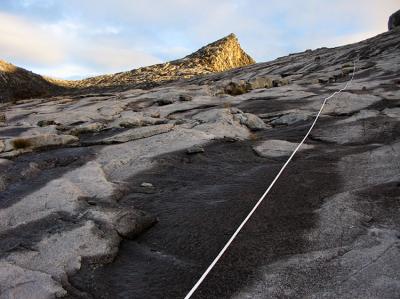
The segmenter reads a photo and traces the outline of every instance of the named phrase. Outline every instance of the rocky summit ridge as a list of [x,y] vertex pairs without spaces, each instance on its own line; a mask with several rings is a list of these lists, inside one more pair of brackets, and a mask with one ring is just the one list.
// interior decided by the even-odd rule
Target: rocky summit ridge
[[184,58],[165,63],[153,65],[132,70],[113,74],[96,76],[81,80],[62,80],[45,77],[15,66],[9,63],[0,60],[0,102],[15,99],[30,98],[40,96],[47,96],[65,93],[78,93],[84,89],[92,89],[127,87],[135,87],[148,88],[160,84],[164,82],[190,78],[195,76],[224,71],[256,63],[241,47],[237,38],[233,33],[229,35],[205,46]]
[[233,33],[227,36],[203,47],[197,51],[183,58],[169,62],[136,69],[131,71],[93,77],[73,82],[72,86],[81,88],[86,87],[111,86],[132,85],[144,87],[159,84],[163,82],[189,78],[194,76],[207,74],[217,72],[221,72],[235,68],[253,64],[256,63],[241,47],[236,36]]

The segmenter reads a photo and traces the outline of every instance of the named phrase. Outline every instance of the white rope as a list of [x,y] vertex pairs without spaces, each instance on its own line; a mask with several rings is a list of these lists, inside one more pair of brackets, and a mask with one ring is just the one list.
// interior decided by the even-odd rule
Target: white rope
[[320,109],[307,133],[295,149],[278,173],[267,189],[258,201],[250,212],[239,226],[225,245],[203,274],[192,288],[185,297],[185,299],[189,299],[194,293],[204,280],[228,248],[234,240],[244,226],[253,214],[269,192],[280,176],[286,167],[290,162],[296,153],[308,137],[315,125],[328,99],[329,99],[345,90],[352,81],[354,77],[356,64],[354,60],[353,72],[351,78],[347,82],[343,88],[324,99]]

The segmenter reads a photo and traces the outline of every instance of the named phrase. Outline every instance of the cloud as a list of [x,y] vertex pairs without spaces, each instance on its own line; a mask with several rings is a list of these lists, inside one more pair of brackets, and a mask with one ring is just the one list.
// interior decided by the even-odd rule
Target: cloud
[[[310,48],[323,47],[335,47],[345,45],[364,40],[382,33],[381,31],[377,30],[375,31],[371,31],[355,33],[340,35],[330,39],[323,38],[319,39],[315,39],[308,43],[308,47]],[[305,42],[303,46],[306,46]]]
[[84,72],[88,75],[121,71],[182,57],[206,44],[233,32],[237,34],[243,48],[258,61],[265,61],[294,52],[325,46],[334,46],[358,41],[386,31],[388,16],[398,8],[398,0],[351,0],[321,1],[273,0],[269,1],[249,0],[152,0],[151,3],[139,0],[8,0],[2,0],[0,4],[0,53],[2,58],[34,70],[45,70],[68,76],[77,76],[76,72]]
[[128,70],[142,66],[162,62],[158,58],[135,48],[132,44],[116,37],[121,29],[109,25],[94,27],[87,26],[86,24],[67,19],[62,20],[55,23],[39,23],[33,20],[0,12],[0,48],[1,58],[45,75],[52,75],[59,77],[79,77],[105,73],[117,72],[123,70]]
[[[83,3],[82,9],[85,16],[92,19],[94,15],[102,19],[112,18],[117,19],[134,27],[146,27],[147,32],[133,32],[141,37],[146,34],[169,49],[175,46],[194,50],[233,31],[238,35],[244,48],[260,62],[296,51],[329,45],[333,47],[335,41],[342,41],[355,42],[361,39],[386,30],[388,16],[398,8],[398,0],[353,0],[321,1],[311,0],[307,1],[289,0],[284,1],[278,0],[265,1],[253,0],[190,0],[153,0],[149,6],[147,2],[136,0],[116,0],[111,2],[104,0],[88,0]],[[148,40],[140,42],[152,43]]]
[[34,67],[35,71],[36,72],[43,75],[61,79],[69,79],[71,80],[80,79],[91,76],[100,75],[97,71],[89,67],[83,65],[71,64],[60,64],[62,65],[47,66],[49,67],[38,66]]
[[7,60],[19,59],[22,61],[34,61],[39,63],[50,64],[58,63],[64,59],[66,55],[65,46],[60,37],[47,32],[34,23],[28,21],[23,18],[0,12],[0,52],[3,58]]
[[31,6],[48,7],[54,4],[54,0],[24,0],[20,1],[21,6],[28,8],[33,7]]
[[84,47],[79,53],[80,57],[86,61],[99,67],[107,72],[116,72],[124,70],[128,70],[139,67],[145,65],[149,65],[159,63],[162,61],[153,56],[146,53],[129,48],[123,47],[118,47],[118,45],[109,43],[103,45],[100,47]]

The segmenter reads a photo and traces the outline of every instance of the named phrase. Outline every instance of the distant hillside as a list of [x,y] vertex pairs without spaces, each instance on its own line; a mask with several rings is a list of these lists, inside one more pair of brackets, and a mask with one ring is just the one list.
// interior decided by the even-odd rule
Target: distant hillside
[[235,34],[231,34],[210,44],[183,58],[162,64],[158,64],[128,71],[107,75],[103,75],[75,81],[59,80],[41,76],[3,61],[0,61],[0,102],[16,99],[28,98],[40,96],[46,96],[70,90],[90,89],[97,88],[110,87],[135,86],[144,88],[156,85],[163,82],[176,80],[180,78],[189,78],[193,76],[225,71],[230,69],[244,66],[256,63],[241,47]]
[[67,81],[58,80],[47,78],[24,69],[15,66],[0,59],[0,102],[3,102],[15,99],[30,98],[38,96],[45,96],[57,92],[63,91],[68,85]]

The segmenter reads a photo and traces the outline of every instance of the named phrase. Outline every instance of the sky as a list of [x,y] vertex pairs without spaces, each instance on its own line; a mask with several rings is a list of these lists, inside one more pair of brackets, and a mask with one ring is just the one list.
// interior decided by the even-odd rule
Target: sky
[[236,34],[244,50],[258,62],[268,61],[292,53],[325,46],[332,47],[359,41],[374,36],[387,30],[387,21],[390,15],[400,8],[400,0],[269,0],[76,0],[0,0],[0,58],[16,65],[44,75],[67,79],[76,79],[101,74],[119,72],[183,57],[195,51],[199,48],[231,33]]

